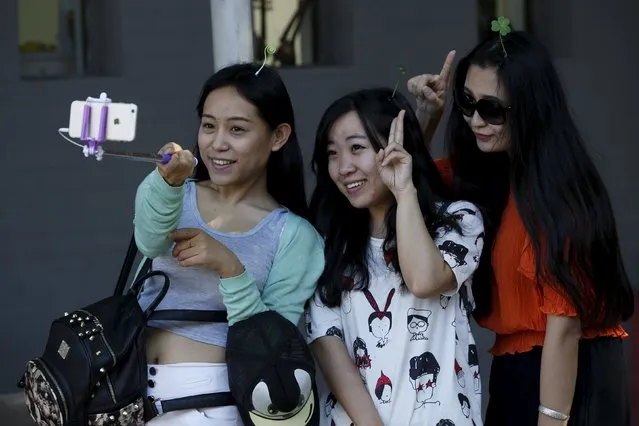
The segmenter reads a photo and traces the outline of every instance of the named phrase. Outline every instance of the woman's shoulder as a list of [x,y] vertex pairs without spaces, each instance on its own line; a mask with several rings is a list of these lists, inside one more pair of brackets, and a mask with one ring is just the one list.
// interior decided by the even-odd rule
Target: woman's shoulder
[[304,247],[308,250],[314,251],[320,249],[323,253],[323,240],[319,233],[311,223],[306,219],[287,209],[285,213],[285,221],[282,230],[279,247],[288,247],[295,246],[300,248]]

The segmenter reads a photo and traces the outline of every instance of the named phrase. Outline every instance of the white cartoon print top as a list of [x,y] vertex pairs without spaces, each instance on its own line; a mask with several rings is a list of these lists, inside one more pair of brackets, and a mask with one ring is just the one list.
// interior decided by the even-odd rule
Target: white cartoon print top
[[[470,285],[472,275],[476,269],[483,245],[483,221],[478,209],[471,203],[460,201],[451,204],[445,209],[457,218],[462,230],[462,235],[453,229],[440,228],[434,240],[457,279],[458,288],[446,294],[427,299],[418,299],[403,286],[399,277],[386,262],[382,247],[384,240],[370,238],[368,267],[371,275],[369,288],[362,291],[354,290],[343,293],[341,306],[333,308],[324,306],[316,293],[306,313],[306,328],[309,343],[324,336],[335,336],[343,341],[369,392],[385,425],[400,426],[481,426],[481,388],[477,352],[468,317],[474,306]],[[321,389],[320,394],[324,417],[322,425],[348,426],[352,423],[346,412],[327,389]]]

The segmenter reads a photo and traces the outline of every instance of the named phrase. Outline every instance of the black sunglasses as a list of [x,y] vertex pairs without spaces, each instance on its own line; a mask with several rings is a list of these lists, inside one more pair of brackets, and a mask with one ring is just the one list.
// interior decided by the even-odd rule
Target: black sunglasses
[[504,123],[506,119],[506,114],[511,108],[511,106],[507,106],[498,100],[494,99],[487,99],[483,98],[477,101],[467,93],[461,92],[463,93],[456,93],[455,100],[456,105],[465,116],[472,117],[476,111],[486,123],[493,125],[500,125]]

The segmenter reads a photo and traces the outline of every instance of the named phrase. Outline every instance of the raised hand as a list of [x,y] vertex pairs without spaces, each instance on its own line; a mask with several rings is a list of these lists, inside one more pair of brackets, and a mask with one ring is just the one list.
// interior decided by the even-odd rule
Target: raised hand
[[387,147],[377,152],[376,158],[378,171],[383,182],[390,190],[396,198],[403,192],[413,188],[412,175],[412,156],[403,148],[404,136],[403,123],[405,111],[401,110],[397,117],[392,120]]
[[193,154],[187,150],[183,150],[181,146],[175,143],[171,142],[162,147],[158,153],[161,155],[164,154],[171,154],[172,156],[169,162],[164,165],[158,165],[158,170],[160,174],[169,185],[174,186],[181,186],[193,173],[196,163]]
[[456,52],[454,50],[449,52],[445,60],[442,68],[439,74],[424,74],[413,77],[407,81],[407,85],[408,91],[416,97],[417,111],[430,116],[441,113],[445,104],[448,88],[450,76]]

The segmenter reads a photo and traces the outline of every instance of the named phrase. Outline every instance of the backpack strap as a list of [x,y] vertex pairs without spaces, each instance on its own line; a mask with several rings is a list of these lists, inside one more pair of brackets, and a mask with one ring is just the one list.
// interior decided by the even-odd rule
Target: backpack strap
[[[227,312],[223,310],[188,310],[172,309],[170,310],[154,310],[147,319],[152,320],[165,320],[184,321],[203,322],[224,323],[228,322],[227,317]],[[124,291],[138,252],[134,234],[131,237],[127,251],[118,279],[114,293],[114,295],[121,295]],[[137,275],[134,279],[136,281],[142,281],[156,274],[151,274],[152,258],[146,258]]]
[[122,295],[126,287],[127,282],[138,251],[134,235],[132,235],[129,244],[125,258],[123,263],[121,269],[116,286],[114,292],[114,296]]

